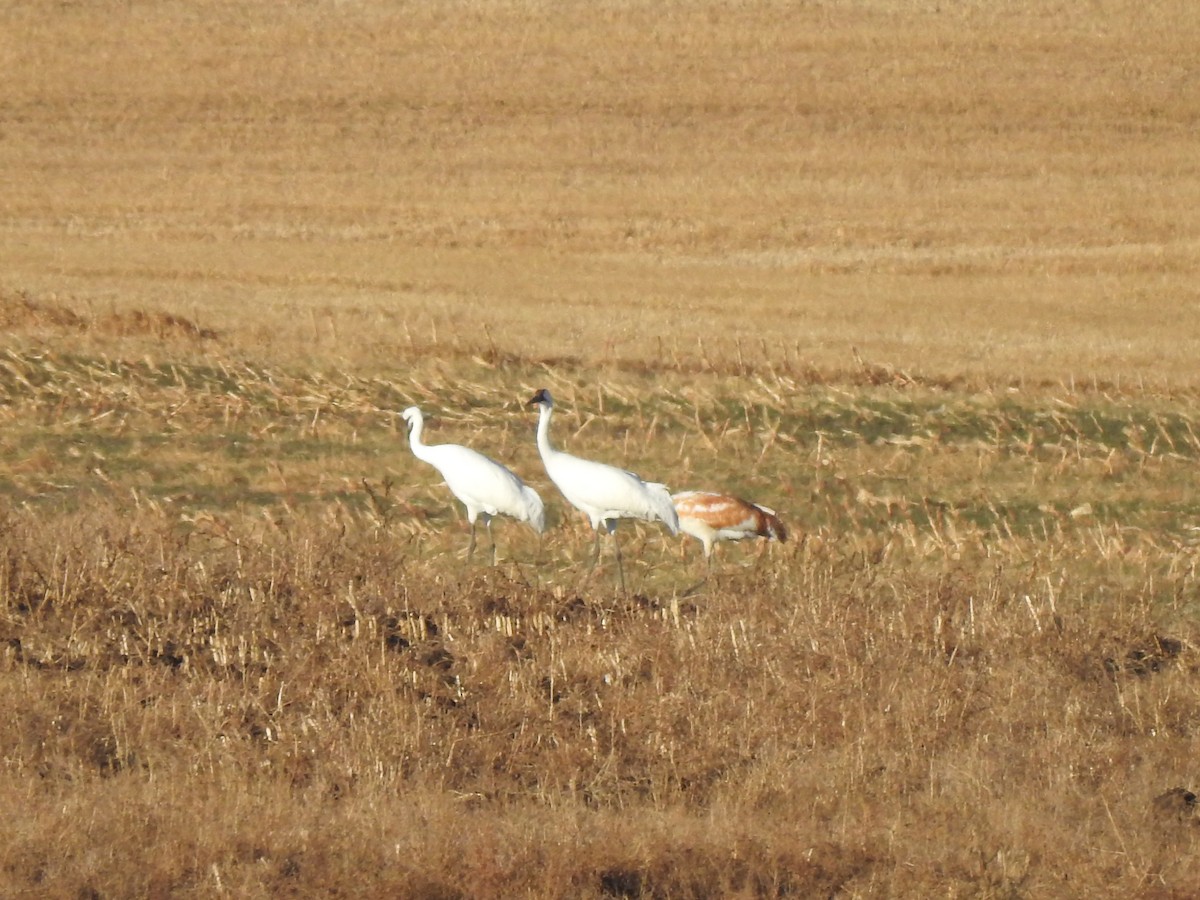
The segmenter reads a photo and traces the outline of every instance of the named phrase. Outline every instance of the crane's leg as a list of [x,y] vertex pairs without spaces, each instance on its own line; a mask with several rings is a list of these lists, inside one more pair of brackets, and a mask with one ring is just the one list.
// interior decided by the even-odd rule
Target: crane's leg
[[[618,541],[616,537],[616,529],[617,523],[615,519],[606,519],[601,524],[612,540],[616,562],[619,581],[622,594],[626,594],[626,589],[623,571],[622,558]],[[594,567],[600,556],[601,550],[600,540],[601,536],[599,527],[596,531],[596,549]]]
[[490,516],[486,520],[486,525],[491,545],[491,566],[495,568],[496,562],[496,544],[494,534],[491,525],[492,520]]
[[610,529],[610,533],[614,548],[619,582],[622,595],[627,594],[623,570],[622,558],[618,540],[615,534],[615,523]]
[[467,562],[471,561],[476,545],[476,522],[473,518],[470,523],[470,534],[466,558]]
[[705,572],[702,578],[697,582],[684,589],[680,595],[686,597],[693,594],[702,588],[708,581],[712,574],[712,544],[700,537],[702,545],[705,562]]
[[601,552],[601,533],[598,527],[594,529],[595,539],[591,563],[589,566],[589,572],[595,569],[599,561]]

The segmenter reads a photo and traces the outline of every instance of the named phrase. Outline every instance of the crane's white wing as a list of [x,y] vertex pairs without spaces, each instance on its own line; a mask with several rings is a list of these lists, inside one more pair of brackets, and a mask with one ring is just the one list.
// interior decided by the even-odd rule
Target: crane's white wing
[[504,514],[536,525],[539,519],[544,527],[544,516],[540,497],[525,485],[511,470],[481,453],[461,445],[446,444],[426,447],[426,460],[438,469],[451,491],[471,510],[491,515]]
[[678,530],[678,520],[669,493],[664,486],[645,482],[635,474],[616,467],[556,451],[552,456],[544,460],[548,475],[570,503],[585,512],[596,522],[616,518],[636,518],[662,521],[675,534]]

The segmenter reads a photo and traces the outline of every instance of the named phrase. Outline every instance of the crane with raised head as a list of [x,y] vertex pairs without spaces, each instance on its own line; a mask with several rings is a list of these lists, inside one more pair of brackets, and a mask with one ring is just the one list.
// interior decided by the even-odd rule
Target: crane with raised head
[[411,450],[416,457],[437,469],[452,493],[465,505],[470,526],[470,535],[466,559],[471,560],[476,544],[476,522],[481,516],[491,539],[492,564],[497,550],[491,530],[491,519],[498,515],[506,515],[528,524],[540,535],[545,529],[544,505],[539,495],[507,467],[468,447],[456,444],[426,445],[422,439],[425,417],[416,406],[405,409],[401,415],[408,425]]
[[547,475],[568,502],[586,515],[595,533],[595,546],[592,567],[599,561],[601,529],[612,535],[621,589],[625,593],[625,583],[620,548],[615,536],[617,521],[626,518],[662,522],[673,535],[679,532],[679,520],[668,489],[662,484],[645,481],[636,474],[602,462],[581,458],[557,449],[550,443],[549,430],[554,403],[549,391],[541,388],[527,403],[539,407],[537,444]]

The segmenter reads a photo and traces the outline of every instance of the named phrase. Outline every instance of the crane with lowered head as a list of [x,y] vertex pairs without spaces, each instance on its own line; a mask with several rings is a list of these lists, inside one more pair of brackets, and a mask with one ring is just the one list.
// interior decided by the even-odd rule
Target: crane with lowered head
[[680,530],[700,541],[703,546],[705,558],[710,568],[714,545],[723,540],[736,541],[754,537],[761,537],[782,542],[787,541],[787,531],[774,510],[730,494],[706,491],[684,491],[673,495],[672,500],[679,518]]

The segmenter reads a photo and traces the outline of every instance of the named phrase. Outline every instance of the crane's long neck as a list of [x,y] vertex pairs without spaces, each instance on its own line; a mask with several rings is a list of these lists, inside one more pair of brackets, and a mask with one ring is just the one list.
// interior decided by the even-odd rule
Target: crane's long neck
[[540,454],[544,460],[554,455],[556,452],[549,440],[549,427],[553,408],[547,404],[540,404],[539,409],[539,419],[537,431],[537,444]]
[[409,434],[411,450],[416,457],[424,461],[428,461],[428,447],[424,444],[422,439],[423,425],[423,419],[418,417],[411,422]]

